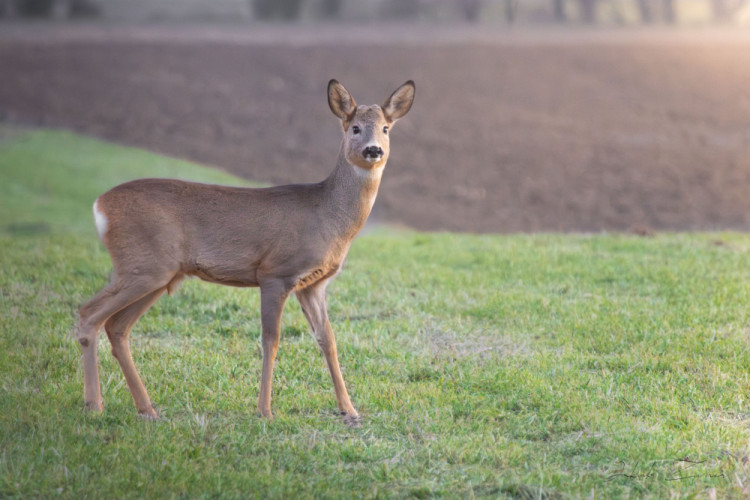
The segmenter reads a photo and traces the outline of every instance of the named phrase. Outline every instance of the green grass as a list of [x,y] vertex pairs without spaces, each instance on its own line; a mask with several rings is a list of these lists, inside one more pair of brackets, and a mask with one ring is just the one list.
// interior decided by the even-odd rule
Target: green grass
[[213,497],[319,497],[660,498],[706,498],[714,488],[719,498],[742,496],[750,481],[748,438],[750,262],[750,236],[743,234],[660,234],[653,238],[618,235],[541,235],[477,236],[376,230],[354,242],[345,270],[329,289],[330,313],[350,394],[364,418],[361,428],[347,428],[336,414],[335,398],[325,365],[297,304],[291,299],[286,308],[274,387],[275,421],[262,420],[255,411],[260,369],[258,292],[188,281],[174,296],[162,299],[133,332],[134,359],[163,418],[155,423],[139,418],[104,335],[100,343],[101,373],[105,410],[100,416],[84,413],[79,348],[70,335],[77,307],[106,283],[110,260],[95,235],[90,209],[93,198],[114,184],[136,176],[174,176],[214,182],[231,182],[226,176],[182,162],[54,131],[0,133],[0,497],[128,498]]

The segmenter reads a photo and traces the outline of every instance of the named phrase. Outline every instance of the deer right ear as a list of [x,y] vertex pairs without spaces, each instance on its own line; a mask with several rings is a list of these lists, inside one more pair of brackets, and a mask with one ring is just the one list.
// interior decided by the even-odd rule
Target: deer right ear
[[381,107],[387,120],[393,123],[405,115],[410,110],[414,100],[415,94],[415,85],[413,81],[409,80],[398,88],[383,104]]
[[354,99],[344,86],[334,79],[329,81],[328,88],[328,100],[329,106],[332,111],[340,120],[345,121],[349,120],[353,117],[357,107],[357,105]]

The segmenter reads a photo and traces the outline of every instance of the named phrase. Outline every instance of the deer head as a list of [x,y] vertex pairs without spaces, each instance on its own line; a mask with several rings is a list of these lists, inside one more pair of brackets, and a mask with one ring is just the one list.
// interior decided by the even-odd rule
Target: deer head
[[415,85],[413,81],[408,81],[402,85],[380,106],[376,105],[368,106],[358,105],[346,88],[333,78],[328,85],[328,102],[333,113],[341,120],[344,133],[343,153],[348,163],[365,170],[370,171],[384,166],[389,156],[389,132],[394,123],[410,110],[415,96]]

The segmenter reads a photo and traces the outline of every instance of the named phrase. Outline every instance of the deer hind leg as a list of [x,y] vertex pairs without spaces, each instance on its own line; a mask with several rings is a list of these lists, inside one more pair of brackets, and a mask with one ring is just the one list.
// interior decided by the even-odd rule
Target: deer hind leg
[[98,335],[99,331],[109,317],[155,290],[164,288],[169,280],[163,281],[157,281],[151,278],[138,277],[138,279],[124,280],[117,277],[79,310],[79,318],[75,328],[75,337],[81,345],[84,375],[84,395],[86,407],[90,410],[98,412],[102,410],[102,402],[98,371],[97,346]]
[[153,407],[144,385],[140,378],[132,358],[129,343],[130,333],[134,325],[141,316],[147,312],[163,293],[167,289],[161,288],[146,295],[112,315],[105,323],[104,327],[112,347],[112,353],[119,363],[139,414],[151,419],[158,418],[158,414]]
[[326,361],[334,387],[339,409],[350,423],[357,424],[359,415],[350,400],[339,366],[335,337],[328,318],[325,291],[325,283],[320,283],[296,292],[295,294],[312,329]]

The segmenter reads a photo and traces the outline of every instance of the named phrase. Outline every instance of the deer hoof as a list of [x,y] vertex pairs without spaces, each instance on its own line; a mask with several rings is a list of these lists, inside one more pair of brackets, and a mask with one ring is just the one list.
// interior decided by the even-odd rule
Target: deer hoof
[[351,428],[358,428],[361,426],[362,418],[356,413],[351,413],[341,412],[342,417],[345,424],[346,425]]
[[150,421],[154,421],[159,419],[159,414],[153,407],[149,409],[144,411],[139,411],[139,416],[144,419]]
[[260,410],[261,418],[269,420],[273,420],[274,416],[271,410],[269,409],[265,409],[267,410]]
[[101,401],[96,402],[90,401],[86,401],[85,404],[85,408],[88,412],[93,413],[101,413],[103,410],[103,405]]

